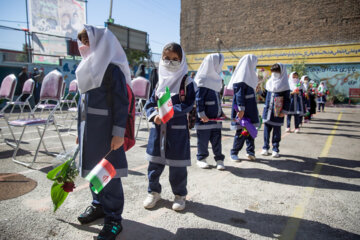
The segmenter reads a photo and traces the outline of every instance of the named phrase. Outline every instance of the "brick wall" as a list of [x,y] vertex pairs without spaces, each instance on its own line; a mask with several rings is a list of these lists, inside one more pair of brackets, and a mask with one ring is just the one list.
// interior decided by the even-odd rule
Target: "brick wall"
[[195,53],[217,50],[216,38],[220,38],[224,44],[221,48],[225,50],[224,46],[231,50],[244,49],[301,46],[347,43],[360,42],[360,0],[181,0],[181,43],[187,53]]

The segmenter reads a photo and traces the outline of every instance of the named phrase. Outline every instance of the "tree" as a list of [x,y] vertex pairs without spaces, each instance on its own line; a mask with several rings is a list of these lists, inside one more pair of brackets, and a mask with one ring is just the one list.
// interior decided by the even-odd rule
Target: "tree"
[[305,65],[306,60],[305,57],[301,59],[294,59],[293,62],[291,69],[292,72],[297,72],[299,76],[303,76],[306,75],[307,71],[306,70],[306,63]]
[[149,56],[150,50],[148,43],[145,51],[136,50],[132,49],[125,49],[125,52],[130,65],[134,66],[144,62],[145,58],[148,58]]

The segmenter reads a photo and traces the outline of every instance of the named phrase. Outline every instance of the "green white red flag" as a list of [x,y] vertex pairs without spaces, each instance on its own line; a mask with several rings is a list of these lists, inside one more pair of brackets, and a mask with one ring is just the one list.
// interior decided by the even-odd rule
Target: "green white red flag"
[[86,177],[87,180],[91,182],[92,186],[91,189],[97,194],[105,187],[116,174],[116,170],[110,162],[104,158],[91,170],[91,171]]
[[157,103],[158,103],[158,105],[159,115],[163,123],[165,123],[167,122],[173,117],[174,113],[173,106],[171,98],[171,95],[168,87],[166,87],[166,90],[164,94],[160,98]]

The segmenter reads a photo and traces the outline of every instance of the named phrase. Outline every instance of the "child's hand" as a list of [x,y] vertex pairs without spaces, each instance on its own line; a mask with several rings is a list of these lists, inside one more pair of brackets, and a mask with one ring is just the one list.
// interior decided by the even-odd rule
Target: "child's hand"
[[161,119],[159,115],[156,115],[154,118],[154,123],[158,125],[162,124],[161,123]]
[[242,119],[244,115],[244,111],[240,111],[237,113],[237,117],[240,119]]
[[79,144],[79,140],[77,136],[76,140],[76,144]]
[[202,117],[201,116],[201,121],[205,123],[209,121],[208,117],[206,116]]
[[116,150],[120,148],[124,143],[124,137],[113,136],[111,143],[111,150]]

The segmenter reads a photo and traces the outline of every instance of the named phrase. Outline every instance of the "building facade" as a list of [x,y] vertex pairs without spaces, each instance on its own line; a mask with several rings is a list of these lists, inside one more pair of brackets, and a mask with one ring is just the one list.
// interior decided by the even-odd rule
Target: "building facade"
[[340,95],[344,97],[348,97],[350,89],[360,89],[360,1],[356,0],[219,0],[181,0],[181,43],[187,55],[188,64],[191,71],[196,71],[207,54],[219,51],[225,55],[224,73],[225,83],[230,78],[232,70],[242,56],[249,53],[255,54],[258,58],[258,66],[265,74],[264,78],[269,75],[267,71],[272,64],[279,62],[287,64],[289,70],[295,62],[305,62],[307,74],[313,79],[319,81],[326,81],[328,88],[333,95]]

